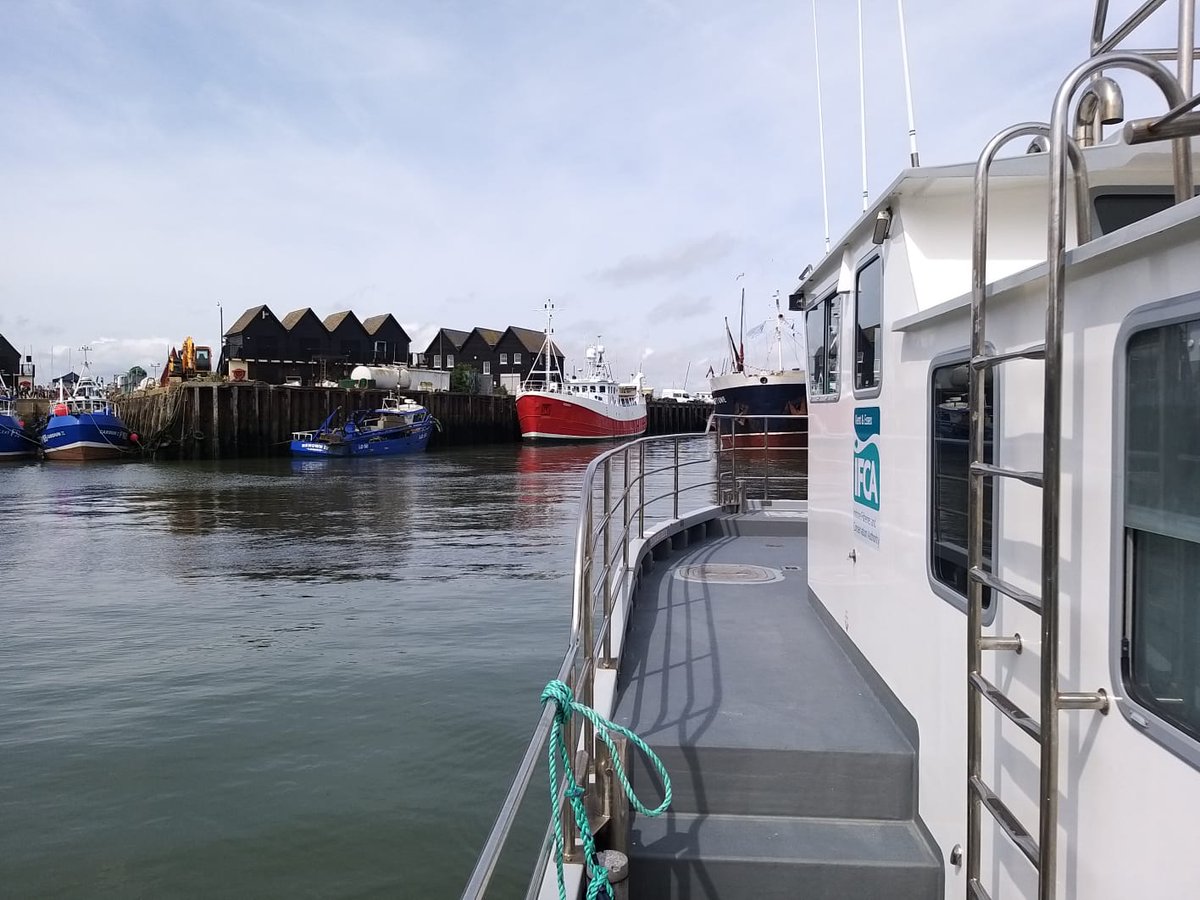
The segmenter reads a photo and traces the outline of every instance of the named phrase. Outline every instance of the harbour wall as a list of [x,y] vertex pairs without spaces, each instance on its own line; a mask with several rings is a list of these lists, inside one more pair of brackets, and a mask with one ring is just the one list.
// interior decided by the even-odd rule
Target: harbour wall
[[[123,398],[118,403],[118,411],[125,423],[156,458],[201,459],[241,458],[286,455],[293,432],[313,430],[337,407],[347,410],[379,406],[387,393],[377,390],[354,390],[237,383],[190,383]],[[514,442],[521,440],[513,396],[409,391],[405,394],[427,407],[442,427],[431,436],[430,447]],[[670,402],[651,402],[648,406],[648,434],[664,434],[703,431],[712,407]]]

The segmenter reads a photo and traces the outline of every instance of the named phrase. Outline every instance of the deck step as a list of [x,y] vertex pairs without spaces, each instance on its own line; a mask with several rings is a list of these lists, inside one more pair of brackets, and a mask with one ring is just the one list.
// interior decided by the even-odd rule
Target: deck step
[[918,827],[911,822],[882,822],[858,820],[747,816],[696,816],[676,814],[657,819],[634,818],[630,887],[630,900],[699,900],[703,898],[752,897],[756,900],[835,900],[854,900],[886,897],[890,900],[923,900],[939,896],[941,867],[928,848]]
[[[915,761],[913,751],[780,750],[669,745],[659,739],[654,747],[673,779],[673,810],[683,813],[893,819],[911,818],[915,813]],[[631,767],[631,780],[640,797],[661,797],[659,781],[642,754],[635,754]]]

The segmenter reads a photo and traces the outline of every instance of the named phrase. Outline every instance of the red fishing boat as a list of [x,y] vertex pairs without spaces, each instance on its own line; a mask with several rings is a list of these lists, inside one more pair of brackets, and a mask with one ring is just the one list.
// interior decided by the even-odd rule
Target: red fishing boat
[[639,436],[646,430],[647,416],[641,375],[635,375],[630,382],[617,383],[604,356],[604,348],[598,341],[586,350],[586,365],[583,373],[564,374],[556,368],[552,324],[553,304],[547,303],[546,336],[536,364],[517,395],[516,406],[523,440],[599,440]]

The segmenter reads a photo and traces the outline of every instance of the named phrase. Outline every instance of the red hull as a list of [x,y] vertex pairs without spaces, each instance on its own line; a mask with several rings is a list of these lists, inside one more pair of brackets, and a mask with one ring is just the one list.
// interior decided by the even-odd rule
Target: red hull
[[644,433],[647,421],[644,407],[626,408],[620,411],[635,417],[624,419],[614,418],[594,409],[551,395],[538,393],[518,396],[516,406],[522,437],[528,440],[600,440],[638,436]]

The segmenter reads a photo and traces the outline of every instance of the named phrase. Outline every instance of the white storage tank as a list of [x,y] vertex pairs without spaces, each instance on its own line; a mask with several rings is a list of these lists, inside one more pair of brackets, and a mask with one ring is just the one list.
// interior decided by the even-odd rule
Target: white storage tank
[[411,385],[411,379],[407,368],[392,366],[357,366],[350,372],[350,379],[355,382],[364,381],[373,381],[377,388],[385,390],[408,390]]

